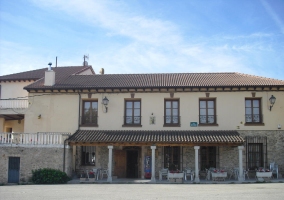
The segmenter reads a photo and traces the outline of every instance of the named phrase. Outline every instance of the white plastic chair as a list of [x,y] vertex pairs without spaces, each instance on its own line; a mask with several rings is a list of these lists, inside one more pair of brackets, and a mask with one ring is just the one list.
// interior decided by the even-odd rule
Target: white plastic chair
[[184,180],[186,181],[188,176],[190,176],[190,179],[192,182],[193,178],[193,173],[191,169],[184,169]]
[[275,164],[275,162],[271,163],[270,164],[270,170],[272,173],[272,178],[274,173],[275,175],[276,173],[276,177],[278,180],[278,165]]
[[159,180],[162,180],[164,175],[165,176],[166,176],[167,181],[168,179],[168,169],[166,168],[164,168],[160,170],[159,173]]
[[97,168],[93,168],[92,170],[94,174],[96,180],[98,180],[98,169]]
[[102,169],[101,172],[101,179],[105,178],[104,177],[105,174],[107,179],[108,177],[108,169]]
[[246,178],[246,176],[248,180],[249,178],[249,169],[247,170],[243,170],[244,181]]

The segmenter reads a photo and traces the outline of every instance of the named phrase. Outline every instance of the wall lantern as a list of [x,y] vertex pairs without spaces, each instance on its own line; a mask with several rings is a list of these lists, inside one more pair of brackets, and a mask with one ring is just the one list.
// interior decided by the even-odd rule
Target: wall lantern
[[107,112],[108,108],[107,106],[109,102],[109,101],[106,96],[102,101],[102,103],[105,107],[105,112]]
[[270,105],[270,112],[272,108],[276,100],[276,99],[272,94],[270,98],[269,97]]

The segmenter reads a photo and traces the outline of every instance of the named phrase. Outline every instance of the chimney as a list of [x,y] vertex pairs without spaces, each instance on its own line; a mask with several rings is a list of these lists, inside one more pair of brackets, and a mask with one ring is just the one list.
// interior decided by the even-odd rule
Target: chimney
[[102,75],[104,74],[104,68],[101,68],[99,73]]
[[45,71],[44,84],[44,86],[53,86],[55,83],[55,73],[52,69],[51,67],[52,63],[51,62],[47,65],[49,65],[49,67],[47,71]]

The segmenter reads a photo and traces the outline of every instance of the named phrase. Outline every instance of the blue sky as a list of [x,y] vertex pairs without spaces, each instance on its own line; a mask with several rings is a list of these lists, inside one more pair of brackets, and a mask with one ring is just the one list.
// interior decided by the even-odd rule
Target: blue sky
[[97,73],[103,67],[106,74],[125,73],[170,73],[193,72],[237,72],[284,80],[284,0],[118,0],[6,0],[0,0],[0,75],[4,75],[14,73],[46,67],[49,62],[55,63],[56,55],[58,59],[58,66],[75,66],[82,65],[84,53],[89,55],[89,63]]

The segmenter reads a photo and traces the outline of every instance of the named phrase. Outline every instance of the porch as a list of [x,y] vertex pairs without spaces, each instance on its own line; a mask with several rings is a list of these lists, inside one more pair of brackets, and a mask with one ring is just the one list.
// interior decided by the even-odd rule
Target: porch
[[[89,168],[103,168],[108,169],[109,174],[107,180],[109,183],[117,179],[114,177],[123,178],[132,178],[124,174],[129,164],[125,161],[128,156],[125,152],[129,152],[139,151],[131,160],[135,160],[138,167],[139,175],[133,178],[137,179],[146,177],[146,170],[150,169],[150,177],[151,182],[160,182],[158,176],[161,169],[170,164],[176,159],[177,167],[178,170],[183,170],[186,168],[196,169],[194,182],[199,183],[199,170],[202,169],[200,163],[203,162],[200,158],[200,147],[210,146],[215,147],[223,147],[232,153],[235,161],[234,164],[230,161],[223,159],[223,163],[219,164],[222,168],[225,165],[233,165],[239,167],[242,174],[243,164],[243,148],[244,139],[235,131],[101,131],[79,130],[68,139],[69,146],[73,146],[73,150],[77,148],[75,155],[81,155],[80,148],[93,147],[92,151],[87,152],[87,155],[93,155],[92,159],[97,158],[96,162],[92,163],[92,166],[82,165],[80,156],[76,156],[77,164],[75,164],[73,169],[79,170]],[[168,156],[169,154],[168,147],[172,147],[179,150],[177,154]],[[148,164],[147,157],[151,157],[151,162]],[[241,175],[238,181],[243,180]],[[177,160],[175,155],[179,157]],[[104,162],[100,161],[104,158]]]

